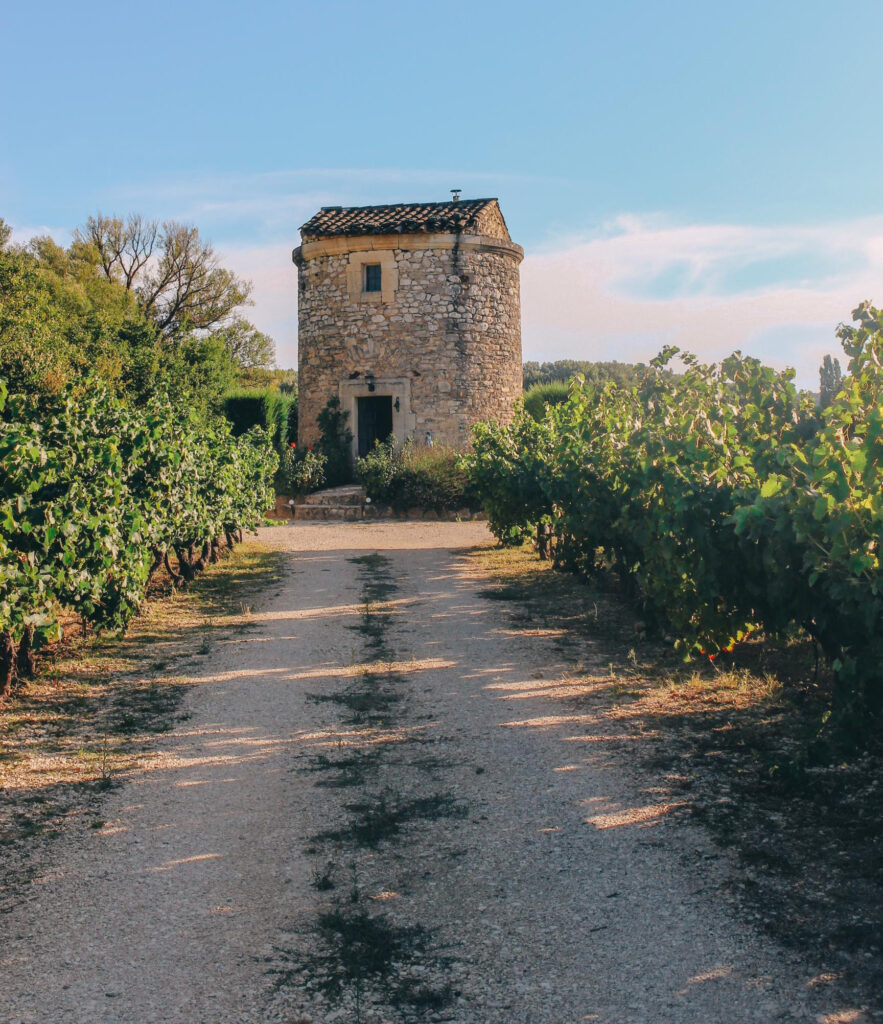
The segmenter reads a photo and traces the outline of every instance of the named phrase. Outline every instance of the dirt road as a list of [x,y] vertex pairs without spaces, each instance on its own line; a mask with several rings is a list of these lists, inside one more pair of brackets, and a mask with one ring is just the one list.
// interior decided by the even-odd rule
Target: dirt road
[[866,1020],[793,955],[771,945],[730,914],[721,893],[730,867],[700,831],[674,816],[648,777],[632,766],[591,695],[582,694],[550,635],[512,627],[509,609],[481,594],[486,585],[458,550],[490,539],[481,524],[300,525],[263,531],[261,541],[285,551],[284,581],[251,609],[250,624],[180,670],[191,680],[185,721],[157,743],[157,753],[129,783],[106,796],[103,828],[77,828],[51,850],[51,865],[2,918],[2,1021],[92,1024],[454,1021],[463,1024],[692,1024]]

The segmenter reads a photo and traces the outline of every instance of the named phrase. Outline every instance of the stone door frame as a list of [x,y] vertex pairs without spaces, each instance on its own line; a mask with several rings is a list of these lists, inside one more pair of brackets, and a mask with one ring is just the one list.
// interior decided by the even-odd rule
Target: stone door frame
[[351,446],[351,455],[354,462],[358,456],[358,415],[357,398],[362,397],[375,397],[390,396],[392,400],[392,432],[399,447],[408,439],[413,436],[416,428],[416,417],[411,408],[411,381],[409,377],[380,377],[372,378],[362,377],[356,379],[341,381],[339,385],[339,396],[342,410],[349,413],[347,424],[353,435]]

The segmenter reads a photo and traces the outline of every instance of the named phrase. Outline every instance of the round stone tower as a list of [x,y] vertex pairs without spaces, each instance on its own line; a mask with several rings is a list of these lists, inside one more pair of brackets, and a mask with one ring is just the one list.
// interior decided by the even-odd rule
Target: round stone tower
[[522,388],[519,270],[524,251],[511,240],[496,198],[356,208],[325,207],[301,228],[302,244],[292,254],[298,269],[299,335],[299,444],[318,441],[317,416],[331,398],[339,398],[353,436],[353,456],[361,455],[392,433],[399,443],[412,436],[419,443],[440,443],[460,448],[469,443],[471,424],[488,418],[508,423]]

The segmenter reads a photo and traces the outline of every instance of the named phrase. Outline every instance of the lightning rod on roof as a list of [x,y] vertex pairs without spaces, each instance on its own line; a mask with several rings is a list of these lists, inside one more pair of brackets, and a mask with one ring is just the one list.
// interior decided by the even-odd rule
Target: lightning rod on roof
[[460,194],[463,189],[456,188],[450,190],[452,197],[452,202],[458,202],[460,199]]

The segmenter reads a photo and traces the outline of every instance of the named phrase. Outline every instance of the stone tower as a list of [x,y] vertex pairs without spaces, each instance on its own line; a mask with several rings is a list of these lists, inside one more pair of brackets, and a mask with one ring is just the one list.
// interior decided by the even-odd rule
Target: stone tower
[[318,441],[317,415],[331,398],[339,397],[353,435],[353,456],[363,454],[391,433],[400,442],[408,438],[460,447],[467,445],[472,424],[485,418],[508,422],[522,389],[519,270],[524,250],[512,242],[496,198],[353,208],[325,207],[301,228],[302,243],[292,254],[298,269],[299,333],[299,444]]

